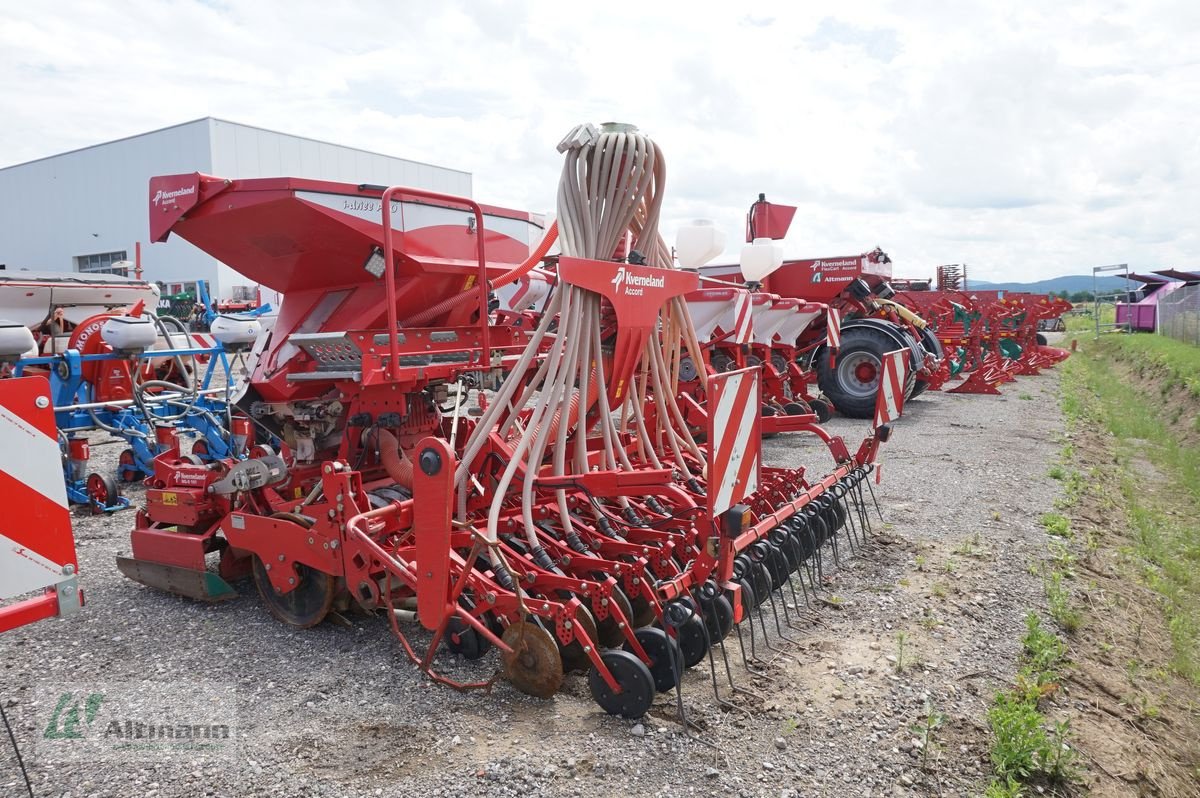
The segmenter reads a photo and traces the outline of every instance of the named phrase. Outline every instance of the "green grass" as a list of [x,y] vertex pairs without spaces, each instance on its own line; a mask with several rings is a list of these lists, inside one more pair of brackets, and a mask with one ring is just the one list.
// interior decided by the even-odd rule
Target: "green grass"
[[[1171,424],[1171,410],[1160,395],[1138,389],[1152,376],[1186,388],[1194,396],[1200,396],[1200,349],[1157,335],[1107,336],[1091,343],[1063,364],[1063,408],[1072,424],[1099,425],[1113,433],[1120,477],[1120,499],[1128,516],[1133,553],[1139,558],[1144,581],[1163,597],[1163,608],[1173,644],[1173,669],[1200,685],[1200,525],[1195,519],[1200,518],[1200,447],[1180,443]],[[1132,381],[1122,378],[1125,370],[1114,367],[1118,360],[1135,369]],[[1148,460],[1157,473],[1148,474],[1140,462]]]
[[987,717],[992,736],[990,755],[994,777],[986,796],[1022,796],[1025,784],[1044,782],[1056,785],[1077,780],[1076,753],[1069,744],[1070,730],[1067,721],[1050,725],[1038,706],[1042,698],[1054,691],[1066,658],[1066,646],[1054,633],[1045,628],[1036,614],[1030,612],[1026,618],[1027,631],[1022,640],[1024,662],[1014,688],[996,693]]
[[1064,584],[1064,573],[1055,570],[1045,581],[1045,589],[1047,597],[1049,611],[1051,615],[1066,632],[1073,633],[1079,629],[1082,623],[1082,615],[1072,604],[1070,591]]
[[1057,513],[1044,513],[1040,519],[1040,523],[1050,535],[1070,539],[1074,536],[1071,531],[1069,519],[1062,515]]

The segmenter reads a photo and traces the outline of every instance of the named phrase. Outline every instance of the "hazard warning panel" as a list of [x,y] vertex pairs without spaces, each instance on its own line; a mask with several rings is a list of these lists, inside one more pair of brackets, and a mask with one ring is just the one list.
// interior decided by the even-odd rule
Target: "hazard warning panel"
[[708,413],[708,510],[711,518],[715,518],[756,490],[759,483],[761,455],[760,408],[760,368],[754,367],[715,375],[709,378]]
[[877,428],[900,417],[903,411],[904,397],[908,366],[908,350],[902,349],[887,353],[883,356],[883,360],[875,414],[874,425]]
[[[0,494],[5,508],[0,515],[0,632],[41,619],[77,611],[82,601],[76,576],[77,562],[49,385],[43,376],[0,379]],[[28,594],[34,596],[11,602]]]

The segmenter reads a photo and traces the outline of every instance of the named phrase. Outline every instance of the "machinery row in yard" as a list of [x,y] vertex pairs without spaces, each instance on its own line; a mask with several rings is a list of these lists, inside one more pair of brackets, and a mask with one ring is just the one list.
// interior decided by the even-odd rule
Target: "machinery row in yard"
[[[249,317],[231,317],[210,348],[177,345],[170,324],[139,313],[109,314],[95,331],[108,349],[27,360],[19,368],[46,367],[71,482],[71,442],[82,424],[125,436],[113,413],[126,413],[140,425],[121,473],[145,479],[145,505],[132,514],[132,556],[118,559],[121,572],[144,584],[207,601],[232,598],[237,581],[250,578],[273,616],[299,628],[351,609],[384,613],[407,656],[434,680],[467,689],[434,668],[442,645],[472,660],[498,649],[506,677],[524,693],[549,697],[572,671],[585,672],[593,699],[607,712],[636,718],[705,659],[719,698],[718,665],[735,691],[725,638],[736,632],[743,666],[753,669],[787,634],[801,599],[820,587],[824,552],[861,544],[869,532],[870,473],[905,398],[961,376],[988,384],[995,373],[1032,373],[1055,356],[1027,333],[1046,310],[1036,301],[891,292],[886,254],[784,263],[779,244],[791,220],[789,209],[760,200],[751,210],[748,240],[738,267],[706,266],[724,247],[711,225],[686,227],[672,252],[658,233],[666,166],[656,143],[629,126],[582,126],[565,137],[556,221],[423,190],[284,178],[229,180],[197,174],[153,178],[150,194],[173,198],[151,206],[152,238],[178,235],[286,299],[272,326],[259,332]],[[831,455],[827,470],[763,465],[761,437],[775,432],[814,435]],[[856,449],[819,426],[833,409],[873,421]],[[246,379],[229,380],[229,352],[245,355]],[[230,387],[210,388],[216,362]]]

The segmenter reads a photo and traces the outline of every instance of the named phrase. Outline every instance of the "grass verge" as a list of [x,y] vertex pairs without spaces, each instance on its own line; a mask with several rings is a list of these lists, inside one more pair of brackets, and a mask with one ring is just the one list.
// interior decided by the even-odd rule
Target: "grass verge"
[[[1113,434],[1120,475],[1121,501],[1130,520],[1133,562],[1147,584],[1163,597],[1163,606],[1172,641],[1174,670],[1200,685],[1200,522],[1200,448],[1186,438],[1196,422],[1187,422],[1188,414],[1200,410],[1190,399],[1200,398],[1200,349],[1154,335],[1112,335],[1093,341],[1063,364],[1063,408],[1072,424],[1093,424]],[[1175,406],[1164,407],[1164,396],[1169,394]]]

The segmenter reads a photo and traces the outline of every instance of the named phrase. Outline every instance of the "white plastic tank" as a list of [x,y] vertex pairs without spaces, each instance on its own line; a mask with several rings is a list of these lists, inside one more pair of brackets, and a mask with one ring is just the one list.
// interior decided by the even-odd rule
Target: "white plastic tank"
[[253,344],[262,331],[262,325],[257,317],[221,314],[216,317],[210,326],[210,331],[214,339],[227,348],[247,347]]
[[103,340],[117,351],[130,352],[141,352],[152,348],[157,341],[158,335],[157,329],[149,317],[115,316],[105,321],[101,330]]
[[715,227],[711,220],[700,219],[687,226],[681,227],[676,234],[675,255],[681,267],[685,269],[697,269],[709,262],[723,251],[725,244],[725,235],[723,231]]
[[29,328],[17,322],[4,320],[0,320],[0,361],[14,361],[29,353],[31,349],[36,356],[36,345],[34,337]]

